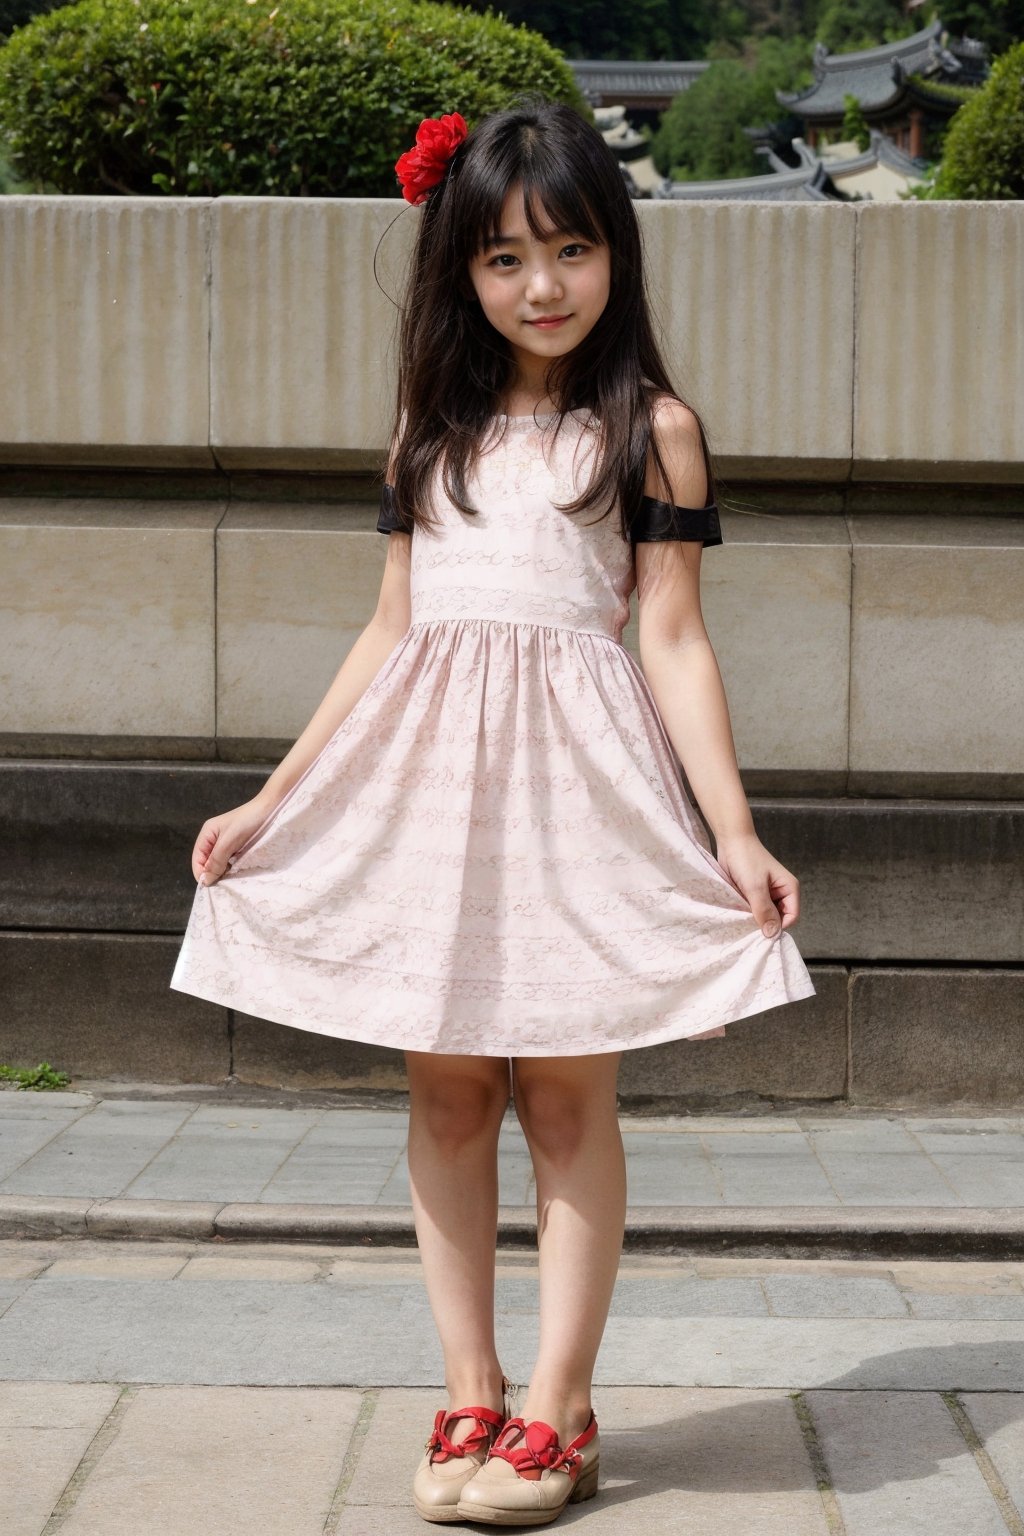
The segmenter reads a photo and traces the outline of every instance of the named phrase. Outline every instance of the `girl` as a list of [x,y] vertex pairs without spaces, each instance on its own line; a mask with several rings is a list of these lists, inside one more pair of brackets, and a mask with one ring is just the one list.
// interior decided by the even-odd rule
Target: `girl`
[[[815,992],[790,932],[799,912],[798,881],[759,841],[741,784],[721,677],[702,619],[698,592],[702,547],[722,544],[704,426],[674,391],[654,340],[645,297],[638,221],[616,161],[598,132],[570,108],[539,101],[485,117],[470,134],[458,113],[426,122],[397,167],[407,201],[423,204],[401,325],[397,422],[377,529],[391,534],[377,608],[308,727],[253,801],[203,823],[191,859],[199,887],[171,986],[290,1026],[405,1049],[410,1093],[408,1156],[418,1246],[443,1351],[449,1406],[439,1409],[412,1487],[415,1506],[427,1521],[541,1525],[597,1490],[599,1444],[590,1386],[619,1263],[627,1196],[615,1087],[622,1050],[725,1033],[725,1024]],[[511,1090],[538,1184],[540,1351],[521,1414],[512,1415],[493,1334],[498,1139]],[[638,593],[642,672],[620,643],[633,589]],[[715,837],[716,853],[684,786],[681,767]]]

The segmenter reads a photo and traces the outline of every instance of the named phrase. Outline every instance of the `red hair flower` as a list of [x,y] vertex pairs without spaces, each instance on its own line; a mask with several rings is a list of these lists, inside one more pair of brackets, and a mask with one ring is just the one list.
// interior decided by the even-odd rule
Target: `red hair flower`
[[401,155],[395,166],[397,176],[402,185],[404,199],[413,204],[419,204],[425,200],[430,190],[442,180],[452,156],[467,135],[467,125],[460,113],[456,112],[437,119],[424,119],[417,130],[415,147]]

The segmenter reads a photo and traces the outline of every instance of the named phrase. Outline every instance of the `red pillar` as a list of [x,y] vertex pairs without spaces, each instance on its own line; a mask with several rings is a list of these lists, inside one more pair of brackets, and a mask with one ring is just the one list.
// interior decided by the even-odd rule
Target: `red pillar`
[[920,157],[923,152],[923,114],[920,108],[912,108],[910,118],[909,154],[914,157]]

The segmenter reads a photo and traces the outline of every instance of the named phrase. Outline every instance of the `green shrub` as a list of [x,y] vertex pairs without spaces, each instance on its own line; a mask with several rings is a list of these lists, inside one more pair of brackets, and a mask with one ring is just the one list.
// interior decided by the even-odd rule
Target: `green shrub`
[[1015,200],[1024,197],[1024,42],[1015,44],[993,62],[988,80],[954,113],[945,136],[942,161],[930,196],[941,199]]
[[778,115],[779,109],[770,86],[737,60],[716,59],[692,84],[674,98],[663,116],[651,149],[656,166],[664,174],[679,180],[707,180],[764,173],[765,164],[742,127],[765,123]]
[[392,166],[411,143],[421,118],[459,110],[470,123],[528,89],[583,107],[568,65],[542,37],[498,18],[424,0],[102,0],[81,0],[20,27],[0,50],[0,124],[16,174],[51,183],[61,192],[198,195],[400,195]]
[[862,152],[870,148],[870,132],[859,99],[851,93],[843,93],[844,116],[841,128],[841,138],[845,141],[854,141]]

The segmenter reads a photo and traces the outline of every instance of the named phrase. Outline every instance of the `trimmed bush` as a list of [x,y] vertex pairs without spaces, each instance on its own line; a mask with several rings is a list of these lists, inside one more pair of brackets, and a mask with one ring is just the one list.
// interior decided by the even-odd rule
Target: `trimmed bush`
[[565,61],[541,36],[495,17],[425,0],[80,0],[19,28],[0,50],[0,123],[16,173],[69,193],[211,195],[398,196],[393,162],[412,142],[421,118],[459,110],[470,123],[529,89],[587,110]]
[[993,62],[989,78],[953,115],[945,136],[942,161],[931,196],[942,199],[1020,200],[1024,195],[1024,41],[1014,45]]

